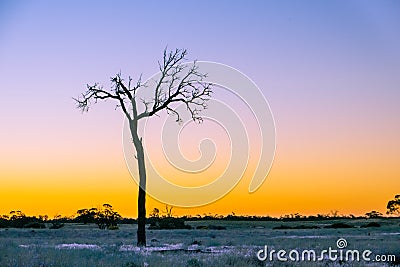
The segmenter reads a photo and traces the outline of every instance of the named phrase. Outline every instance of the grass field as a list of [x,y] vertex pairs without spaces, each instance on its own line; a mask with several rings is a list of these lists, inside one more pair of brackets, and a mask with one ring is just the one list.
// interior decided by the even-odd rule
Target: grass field
[[[210,225],[226,227],[226,230],[193,229],[189,230],[148,230],[147,234],[148,244],[147,248],[139,248],[135,246],[136,234],[136,225],[120,225],[120,230],[99,230],[95,225],[67,224],[62,229],[0,229],[0,266],[30,266],[34,267],[65,266],[119,266],[123,267],[146,266],[327,266],[392,266],[400,263],[400,219],[356,219],[342,220],[306,221],[292,221],[288,222],[276,221],[261,222],[257,221],[201,221],[187,222],[193,227]],[[371,259],[378,255],[395,255],[398,261],[389,263],[357,261],[333,261],[326,257],[321,261],[290,261],[284,262],[276,260],[276,254],[273,261],[268,260],[260,261],[257,257],[257,252],[267,245],[269,250],[296,250],[300,252],[312,249],[319,252],[330,247],[338,249],[336,243],[339,238],[345,238],[348,244],[345,249],[372,250]],[[346,223],[355,226],[354,228],[328,229],[322,227],[338,222]],[[319,226],[319,229],[272,229],[280,225],[293,227],[300,226],[304,228],[311,226]],[[370,222],[378,222],[382,227],[370,228],[359,227]]]

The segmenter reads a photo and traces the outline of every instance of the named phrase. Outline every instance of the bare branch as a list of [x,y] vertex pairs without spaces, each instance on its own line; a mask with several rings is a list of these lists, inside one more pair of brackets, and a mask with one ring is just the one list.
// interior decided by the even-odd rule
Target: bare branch
[[[168,83],[169,85],[173,85],[177,74],[183,70],[181,64],[187,55],[187,51],[184,49],[176,49],[167,53],[167,48],[165,48],[163,54],[163,63],[158,62],[160,71],[161,73],[161,77],[158,82],[155,89],[153,110],[159,106],[160,102],[160,95],[161,87],[164,83]],[[172,81],[164,81],[169,77],[173,77]]]
[[156,86],[152,109],[149,112],[147,105],[145,111],[138,115],[138,119],[145,117],[154,115],[160,111],[165,109],[167,113],[176,116],[176,121],[180,121],[181,117],[177,110],[170,104],[180,102],[185,105],[193,120],[198,122],[202,122],[200,115],[201,111],[207,108],[207,102],[210,98],[212,93],[212,83],[203,82],[207,75],[199,72],[196,62],[190,67],[182,65],[181,61],[185,58],[186,52],[185,50],[176,50],[167,54],[164,50],[164,59],[163,64],[159,63],[162,67],[161,74]]
[[[129,78],[127,86],[124,81],[121,77],[120,73],[111,78],[111,86],[108,91],[104,90],[103,87],[96,83],[93,86],[87,85],[87,91],[81,94],[81,96],[77,98],[73,98],[77,104],[77,108],[83,111],[88,111],[90,106],[97,103],[98,100],[114,99],[118,102],[115,109],[121,108],[127,118],[131,120],[137,117],[136,102],[135,96],[138,89],[145,86],[145,84],[142,84],[141,75],[134,86],[132,84],[132,79],[130,76]],[[132,110],[133,114],[131,115],[127,105],[132,105]]]
[[[184,104],[192,119],[198,122],[202,121],[200,115],[203,110],[207,108],[207,102],[210,98],[212,93],[212,84],[205,82],[206,74],[200,72],[195,61],[191,66],[183,64],[188,52],[184,49],[176,49],[168,52],[166,47],[163,53],[162,61],[158,63],[161,74],[154,87],[154,94],[152,99],[146,99],[141,96],[140,100],[144,107],[144,111],[138,112],[137,101],[137,91],[141,88],[147,87],[146,83],[142,83],[141,75],[135,84],[130,76],[126,84],[120,73],[111,78],[111,88],[107,91],[96,83],[92,86],[87,85],[87,91],[82,94],[80,98],[74,98],[77,104],[77,107],[83,111],[88,111],[90,106],[99,100],[113,99],[117,100],[117,104],[116,108],[121,108],[125,115],[130,120],[137,121],[145,117],[152,116],[163,110],[176,117],[176,121],[181,121],[181,115],[177,110],[175,105],[180,103]],[[131,111],[127,105],[131,105]]]
[[87,85],[87,91],[86,91],[80,95],[82,96],[78,98],[72,98],[76,101],[77,107],[77,108],[82,110],[83,111],[88,111],[90,106],[92,102],[96,103],[100,99],[106,99],[110,98],[114,99],[118,99],[118,97],[104,90],[96,83],[93,86]]

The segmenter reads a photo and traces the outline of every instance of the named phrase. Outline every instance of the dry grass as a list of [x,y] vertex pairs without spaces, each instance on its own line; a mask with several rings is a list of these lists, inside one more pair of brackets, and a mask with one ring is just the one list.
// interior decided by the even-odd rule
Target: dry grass
[[0,229],[0,266],[28,267],[67,266],[123,266],[127,267],[142,266],[262,266],[318,266],[385,266],[381,264],[361,262],[332,262],[327,260],[323,262],[313,263],[308,262],[284,263],[276,261],[270,262],[262,262],[257,259],[256,252],[267,244],[270,249],[300,250],[311,249],[318,251],[331,247],[336,248],[336,240],[341,237],[346,239],[348,243],[348,249],[370,250],[375,254],[395,254],[400,260],[400,228],[398,219],[374,219],[383,226],[376,228],[360,228],[367,220],[339,220],[357,227],[345,229],[299,229],[273,230],[272,228],[283,224],[288,226],[311,225],[323,226],[340,221],[290,222],[264,222],[206,221],[188,222],[193,226],[206,225],[211,224],[225,226],[227,230],[148,230],[148,248],[140,249],[135,246],[136,230],[136,225],[121,225],[120,229],[114,231],[100,230],[94,225],[67,224],[64,228],[55,230],[47,229]]

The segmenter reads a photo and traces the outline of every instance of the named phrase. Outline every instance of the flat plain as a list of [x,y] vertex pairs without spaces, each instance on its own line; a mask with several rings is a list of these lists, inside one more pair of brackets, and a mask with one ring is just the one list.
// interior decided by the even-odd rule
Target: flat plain
[[[148,245],[144,248],[140,248],[135,245],[136,235],[136,224],[121,224],[118,230],[100,230],[93,224],[76,224],[70,223],[59,229],[0,229],[0,266],[28,267],[73,266],[117,266],[126,267],[149,266],[267,266],[394,266],[400,264],[400,218],[379,218],[375,219],[346,219],[311,221],[195,221],[186,222],[194,228],[187,230],[147,230]],[[325,256],[322,260],[294,261],[279,261],[275,252],[271,261],[268,256],[263,262],[257,258],[257,252],[268,247],[268,253],[273,250],[297,251],[301,254],[305,250],[315,250],[318,258],[320,252],[330,248],[338,250],[337,241],[343,237],[347,243],[343,250],[371,251],[371,261],[343,260],[332,260]],[[388,258],[391,254],[396,257],[396,261],[375,262],[376,254]],[[323,228],[337,223],[348,224],[353,228]],[[364,227],[371,223],[377,223],[381,227]],[[202,225],[206,229],[195,229]],[[217,226],[226,230],[216,230]]]

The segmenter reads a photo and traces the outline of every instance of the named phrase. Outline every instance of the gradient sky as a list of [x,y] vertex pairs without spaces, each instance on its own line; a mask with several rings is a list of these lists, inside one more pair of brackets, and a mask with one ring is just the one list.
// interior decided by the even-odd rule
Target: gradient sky
[[[84,90],[86,83],[99,82],[109,86],[109,78],[120,71],[128,75],[148,77],[157,71],[157,63],[165,46],[189,49],[189,59],[210,60],[230,65],[248,75],[260,88],[269,102],[275,118],[277,138],[276,159],[267,180],[256,193],[249,194],[247,190],[250,178],[243,179],[235,189],[222,199],[205,207],[189,209],[176,209],[176,214],[229,213],[233,211],[237,214],[279,215],[298,212],[304,214],[328,213],[337,209],[341,214],[361,214],[373,210],[384,212],[387,201],[400,193],[400,1],[255,1],[167,1],[160,3],[156,1],[64,1],[0,1],[0,214],[19,208],[28,214],[72,215],[77,209],[111,203],[123,216],[136,216],[137,187],[126,168],[122,152],[122,114],[109,102],[96,106],[86,115],[76,110],[72,98]],[[162,207],[161,203],[149,199],[147,208]]]

